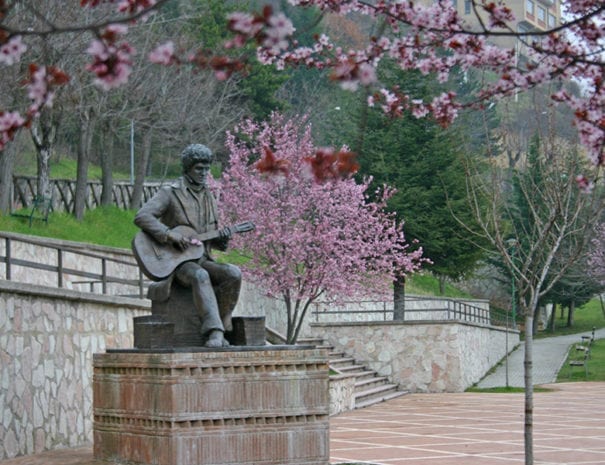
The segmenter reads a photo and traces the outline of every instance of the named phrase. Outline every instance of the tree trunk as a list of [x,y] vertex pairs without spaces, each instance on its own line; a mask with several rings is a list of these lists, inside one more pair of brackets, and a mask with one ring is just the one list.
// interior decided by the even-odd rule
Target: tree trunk
[[56,122],[48,112],[42,111],[41,115],[32,125],[30,131],[31,136],[37,151],[37,190],[36,195],[39,200],[50,199],[52,195],[50,180],[50,159],[53,153],[56,131]]
[[533,309],[525,309],[525,346],[524,369],[525,391],[525,419],[524,432],[525,454],[525,465],[533,465],[533,333]]
[[100,161],[102,173],[102,183],[101,206],[109,206],[113,204],[113,175],[114,143],[114,135],[112,130],[108,127],[101,142],[103,148],[103,152],[100,156]]
[[30,129],[30,133],[36,149],[38,169],[38,180],[36,188],[36,196],[40,199],[50,199],[52,196],[52,188],[50,182],[50,158],[53,154],[56,136],[60,118],[60,114],[51,113],[51,110],[42,110],[39,117],[33,122]]
[[11,201],[12,199],[11,193],[13,188],[13,170],[16,151],[16,143],[14,142],[7,145],[3,151],[0,151],[0,213],[5,214],[10,213],[12,209]]
[[74,204],[74,216],[79,222],[83,219],[86,207],[87,191],[87,175],[90,156],[89,155],[91,147],[93,130],[92,116],[89,111],[84,111],[81,115],[81,121],[82,125],[80,135],[80,140],[78,145],[77,166],[77,173],[75,193]]
[[444,296],[445,294],[446,280],[445,276],[441,275],[438,275],[439,291],[439,295]]
[[393,291],[394,309],[393,320],[397,321],[401,321],[405,320],[405,276],[398,276],[393,283]]
[[539,320],[540,312],[540,306],[536,307],[534,314],[532,330],[532,335],[536,335],[538,331]]
[[50,158],[52,155],[52,150],[49,146],[39,149],[37,161],[37,190],[36,194],[39,199],[50,198],[51,194],[50,177]]
[[139,161],[136,172],[130,206],[131,209],[137,209],[141,207],[143,198],[143,188],[146,172],[151,151],[151,144],[153,131],[152,128],[148,128],[143,134],[142,147],[142,157]]
[[573,327],[574,323],[575,302],[576,301],[572,300],[571,300],[568,307],[568,312],[567,327]]
[[549,320],[549,324],[550,332],[554,332],[556,329],[556,323],[555,325],[556,320],[556,316],[557,304],[553,302],[553,307]]

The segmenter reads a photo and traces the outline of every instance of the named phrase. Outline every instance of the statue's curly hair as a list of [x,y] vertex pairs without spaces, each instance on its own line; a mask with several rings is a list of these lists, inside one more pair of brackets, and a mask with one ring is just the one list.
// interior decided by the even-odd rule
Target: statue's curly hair
[[213,157],[212,151],[206,146],[202,144],[191,144],[184,149],[181,153],[181,161],[182,167],[184,172],[188,171],[191,167],[197,163],[202,162],[209,163],[212,161]]

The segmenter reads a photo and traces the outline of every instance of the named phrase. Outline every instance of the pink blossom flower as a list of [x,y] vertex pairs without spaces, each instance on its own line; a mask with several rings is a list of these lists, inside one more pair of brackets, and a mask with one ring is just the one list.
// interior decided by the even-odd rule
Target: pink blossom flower
[[174,50],[174,43],[171,41],[169,41],[156,47],[153,51],[149,53],[148,59],[153,63],[165,65],[170,65],[175,61]]
[[130,14],[137,13],[144,11],[151,8],[155,5],[157,0],[121,0],[118,4],[118,11],[125,12]]
[[292,35],[296,31],[292,23],[283,13],[279,13],[279,14],[271,16],[268,21],[268,26],[266,32],[266,34],[273,37],[284,38]]
[[101,40],[93,40],[86,52],[92,56],[94,61],[86,66],[86,69],[92,72],[97,76],[94,82],[98,87],[106,91],[120,86],[126,83],[132,70],[132,66],[131,55],[135,53],[135,49],[126,42],[118,42],[120,36],[127,32],[127,27],[120,25],[110,25],[105,30],[101,36]]
[[22,126],[25,122],[25,121],[18,112],[0,112],[0,132],[6,132],[12,128],[16,128]]
[[248,36],[253,36],[257,34],[261,28],[261,24],[255,23],[254,18],[251,14],[239,12],[235,12],[228,15],[229,27],[231,30]]
[[579,189],[584,193],[591,193],[594,188],[594,182],[590,180],[583,175],[578,175],[575,180]]
[[283,50],[288,49],[288,41],[284,38],[273,36],[267,35],[262,42],[262,46],[265,47],[270,54],[275,55],[279,54]]
[[27,46],[22,42],[21,36],[14,36],[10,38],[8,42],[0,46],[0,63],[3,63],[7,65],[11,65],[20,61],[22,55],[27,50]]
[[0,112],[0,151],[2,151],[7,143],[12,139],[16,131],[20,128],[24,126],[26,122],[24,118],[17,112]]
[[373,83],[377,80],[375,68],[371,65],[367,63],[362,63],[359,67],[358,72],[359,80],[362,85],[368,85]]
[[127,26],[123,24],[109,24],[105,29],[104,35],[110,34],[116,36],[121,35],[125,35],[128,31],[128,26]]
[[32,102],[32,106],[38,109],[44,105],[51,107],[53,103],[54,93],[49,90],[47,80],[47,73],[45,67],[41,67],[34,72],[31,77],[30,82],[27,86],[28,90],[28,96]]

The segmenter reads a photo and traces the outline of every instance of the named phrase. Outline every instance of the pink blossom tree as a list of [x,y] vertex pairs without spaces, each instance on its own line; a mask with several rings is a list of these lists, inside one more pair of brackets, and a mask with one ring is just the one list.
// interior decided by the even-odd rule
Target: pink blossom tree
[[[319,184],[312,175],[313,165],[318,160],[339,162],[313,145],[310,126],[303,119],[296,121],[275,113],[270,121],[259,124],[247,120],[226,138],[231,161],[222,178],[221,203],[226,217],[233,222],[252,220],[256,226],[254,232],[234,237],[235,245],[252,257],[243,269],[248,278],[263,287],[268,294],[283,299],[287,312],[287,343],[295,343],[310,305],[318,299],[336,300],[347,296],[388,293],[395,276],[407,274],[419,269],[423,261],[421,247],[411,252],[405,240],[402,225],[396,223],[394,216],[384,211],[385,202],[393,192],[387,188],[378,193],[376,201],[368,201],[369,180],[358,184],[351,176],[336,176]],[[281,165],[276,168],[272,159],[280,159]],[[331,171],[331,167],[324,166],[323,170]]]

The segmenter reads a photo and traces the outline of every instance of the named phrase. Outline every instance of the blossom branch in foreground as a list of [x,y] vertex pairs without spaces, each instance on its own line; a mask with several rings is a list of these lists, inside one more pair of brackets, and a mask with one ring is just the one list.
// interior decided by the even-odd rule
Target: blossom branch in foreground
[[[112,3],[116,5],[116,15],[112,20],[93,23],[71,24],[67,26],[59,26],[43,16],[39,30],[28,23],[20,24],[19,19],[27,17],[22,13],[27,12],[40,19],[42,12],[24,3],[18,10],[14,4],[4,0],[0,0],[0,73],[3,67],[19,65],[28,51],[28,47],[24,39],[30,36],[46,37],[50,35],[58,35],[76,32],[89,32],[96,36],[87,51],[94,57],[94,63],[82,66],[96,74],[95,83],[100,87],[107,90],[114,88],[126,82],[131,70],[131,55],[135,52],[127,41],[118,42],[118,37],[126,32],[125,26],[120,25],[144,19],[151,13],[170,0],[80,0],[81,8],[93,8],[103,3]],[[51,63],[44,66],[31,62],[25,86],[32,105],[25,111],[0,109],[0,151],[11,140],[19,129],[28,125],[44,106],[52,106],[56,88],[67,83],[70,76]]]
[[[370,98],[370,104],[375,104],[394,117],[410,110],[417,117],[432,115],[442,125],[448,125],[463,107],[479,107],[488,102],[555,80],[581,80],[585,90],[581,97],[572,97],[562,93],[553,94],[553,101],[567,105],[573,109],[580,138],[594,164],[604,164],[605,132],[605,64],[603,60],[605,53],[605,4],[599,0],[564,0],[565,13],[569,21],[548,31],[519,32],[511,25],[515,18],[510,8],[502,3],[474,0],[473,6],[481,25],[479,29],[471,29],[458,14],[450,0],[440,0],[428,6],[412,0],[370,2],[359,0],[290,0],[290,4],[302,7],[316,7],[332,13],[344,15],[352,12],[382,21],[388,26],[383,35],[371,38],[364,49],[342,50],[325,35],[317,38],[313,46],[298,46],[292,36],[293,28],[284,28],[279,47],[269,46],[258,38],[266,36],[271,25],[259,15],[239,12],[230,26],[236,37],[229,45],[240,46],[251,40],[258,44],[257,56],[261,62],[283,68],[287,66],[304,66],[332,70],[330,77],[347,89],[355,90],[359,85],[378,85],[375,68],[382,59],[393,59],[404,70],[416,70],[426,75],[433,74],[443,83],[448,80],[453,69],[467,70],[473,67],[492,72],[499,77],[494,83],[485,86],[476,93],[472,101],[461,103],[454,92],[446,92],[429,102],[424,102],[399,89],[379,89]],[[512,37],[518,39],[527,47],[529,60],[522,64],[515,49],[503,49],[489,43],[490,37]]]
[[[446,92],[427,103],[399,89],[376,89],[369,100],[395,117],[409,110],[417,117],[433,115],[441,125],[449,124],[463,107],[480,107],[486,103],[551,81],[575,79],[582,82],[584,93],[578,98],[560,92],[553,94],[553,100],[573,108],[579,135],[593,163],[604,164],[605,130],[605,46],[605,4],[600,0],[563,0],[565,23],[545,31],[519,32],[511,26],[515,18],[506,4],[485,0],[471,0],[481,25],[478,29],[471,29],[458,14],[450,0],[441,0],[429,5],[410,0],[368,2],[361,0],[289,0],[290,4],[301,7],[314,7],[340,15],[351,13],[367,16],[385,25],[384,34],[369,39],[365,48],[346,50],[339,48],[325,35],[320,35],[311,46],[300,46],[294,38],[295,28],[287,17],[267,6],[259,13],[242,12],[230,14],[228,25],[234,36],[224,44],[227,49],[237,49],[250,42],[256,44],[259,61],[279,67],[302,66],[330,70],[329,77],[352,91],[361,85],[379,87],[375,68],[385,58],[396,61],[400,68],[435,75],[441,83],[447,82],[453,69],[466,70],[476,68],[494,73],[499,79],[479,90],[471,101],[461,103],[454,93]],[[26,36],[88,31],[97,36],[88,49],[94,61],[86,67],[95,75],[95,82],[104,89],[111,89],[126,82],[130,73],[133,50],[126,40],[118,40],[118,26],[141,20],[171,0],[80,0],[82,8],[93,8],[107,3],[116,5],[116,17],[100,23],[60,27],[44,19],[42,30],[31,30],[25,23],[20,27],[8,0],[0,0],[0,67],[18,65],[27,52]],[[151,61],[167,65],[186,63],[214,70],[217,79],[225,79],[235,72],[245,72],[247,59],[200,49],[179,57],[168,41],[150,54]],[[491,37],[511,37],[520,40],[528,50],[529,61],[521,63],[514,49],[502,49],[489,43]],[[7,131],[0,135],[4,139],[11,137]],[[15,112],[1,109],[6,114]]]

